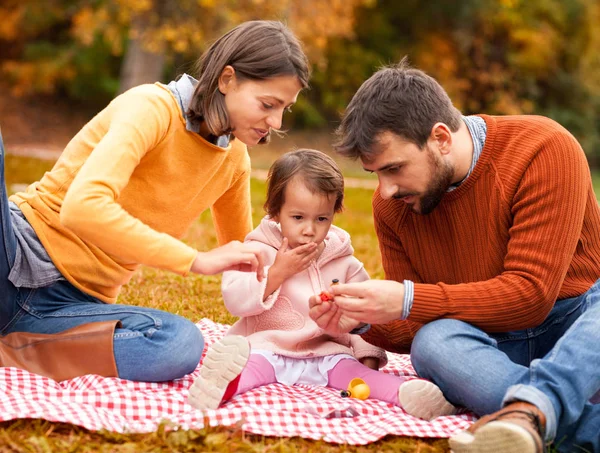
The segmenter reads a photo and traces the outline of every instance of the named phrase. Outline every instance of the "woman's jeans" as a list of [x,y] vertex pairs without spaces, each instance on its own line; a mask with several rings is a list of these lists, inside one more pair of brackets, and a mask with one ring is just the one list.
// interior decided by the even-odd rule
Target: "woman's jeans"
[[559,452],[600,452],[600,405],[589,402],[600,389],[600,279],[585,293],[578,297],[559,300],[543,324],[535,328],[512,332],[488,334],[473,326],[458,320],[444,319],[428,323],[417,333],[411,351],[413,365],[420,376],[433,380],[442,390],[450,402],[467,407],[480,415],[493,413],[512,401],[525,401],[535,405],[546,415],[546,441],[554,441]]
[[193,371],[199,363],[204,344],[200,331],[192,322],[182,317],[156,309],[105,303],[84,293],[65,280],[37,289],[17,288],[7,278],[15,259],[17,241],[10,219],[4,172],[4,146],[0,137],[0,336],[15,332],[43,333],[50,334],[60,332],[83,324],[100,321],[119,320],[121,325],[115,329],[113,347],[119,377],[132,380],[158,382],[179,378]]

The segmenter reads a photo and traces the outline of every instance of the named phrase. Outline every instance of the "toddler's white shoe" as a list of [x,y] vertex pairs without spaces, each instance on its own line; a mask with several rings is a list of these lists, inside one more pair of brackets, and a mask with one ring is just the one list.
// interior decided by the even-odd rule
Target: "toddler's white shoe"
[[200,374],[193,383],[189,390],[188,403],[199,410],[216,409],[220,406],[224,395],[230,383],[239,376],[246,365],[250,355],[250,345],[245,337],[234,335],[224,337],[213,344],[207,353],[200,369]]
[[430,420],[440,416],[451,415],[456,412],[456,408],[446,400],[442,392],[437,385],[429,381],[422,379],[415,379],[407,381],[400,385],[398,392],[398,398],[402,408],[410,415],[426,420]]

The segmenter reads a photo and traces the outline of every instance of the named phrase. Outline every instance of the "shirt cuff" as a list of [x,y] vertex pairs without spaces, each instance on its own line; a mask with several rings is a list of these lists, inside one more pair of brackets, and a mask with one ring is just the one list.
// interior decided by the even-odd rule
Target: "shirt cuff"
[[400,319],[403,320],[407,319],[410,314],[412,307],[414,299],[414,282],[409,280],[404,280],[403,282],[405,289],[402,314]]
[[364,325],[357,327],[353,329],[348,333],[353,334],[361,335],[367,332],[371,328],[371,324],[364,324]]

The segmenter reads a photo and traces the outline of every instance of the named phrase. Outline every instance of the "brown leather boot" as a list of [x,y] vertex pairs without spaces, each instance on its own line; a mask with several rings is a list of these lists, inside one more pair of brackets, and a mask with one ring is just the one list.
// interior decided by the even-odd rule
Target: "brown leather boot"
[[95,374],[107,377],[118,377],[113,348],[113,337],[115,328],[119,324],[119,320],[88,323],[54,334],[46,334],[22,332],[14,332],[0,338],[0,367],[15,367],[60,381],[87,374]]
[[544,434],[546,421],[543,413],[534,405],[524,402],[515,402],[494,413],[483,417],[466,430],[455,435],[449,439],[450,447],[454,453],[541,453],[545,452]]

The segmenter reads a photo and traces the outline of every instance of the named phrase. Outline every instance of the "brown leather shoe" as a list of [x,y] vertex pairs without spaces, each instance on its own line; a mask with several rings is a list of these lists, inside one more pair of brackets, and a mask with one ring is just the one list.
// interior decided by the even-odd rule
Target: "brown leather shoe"
[[451,450],[456,453],[545,453],[544,435],[546,422],[544,414],[534,405],[523,402],[515,402],[494,413],[483,417],[466,430],[455,435],[449,439]]

